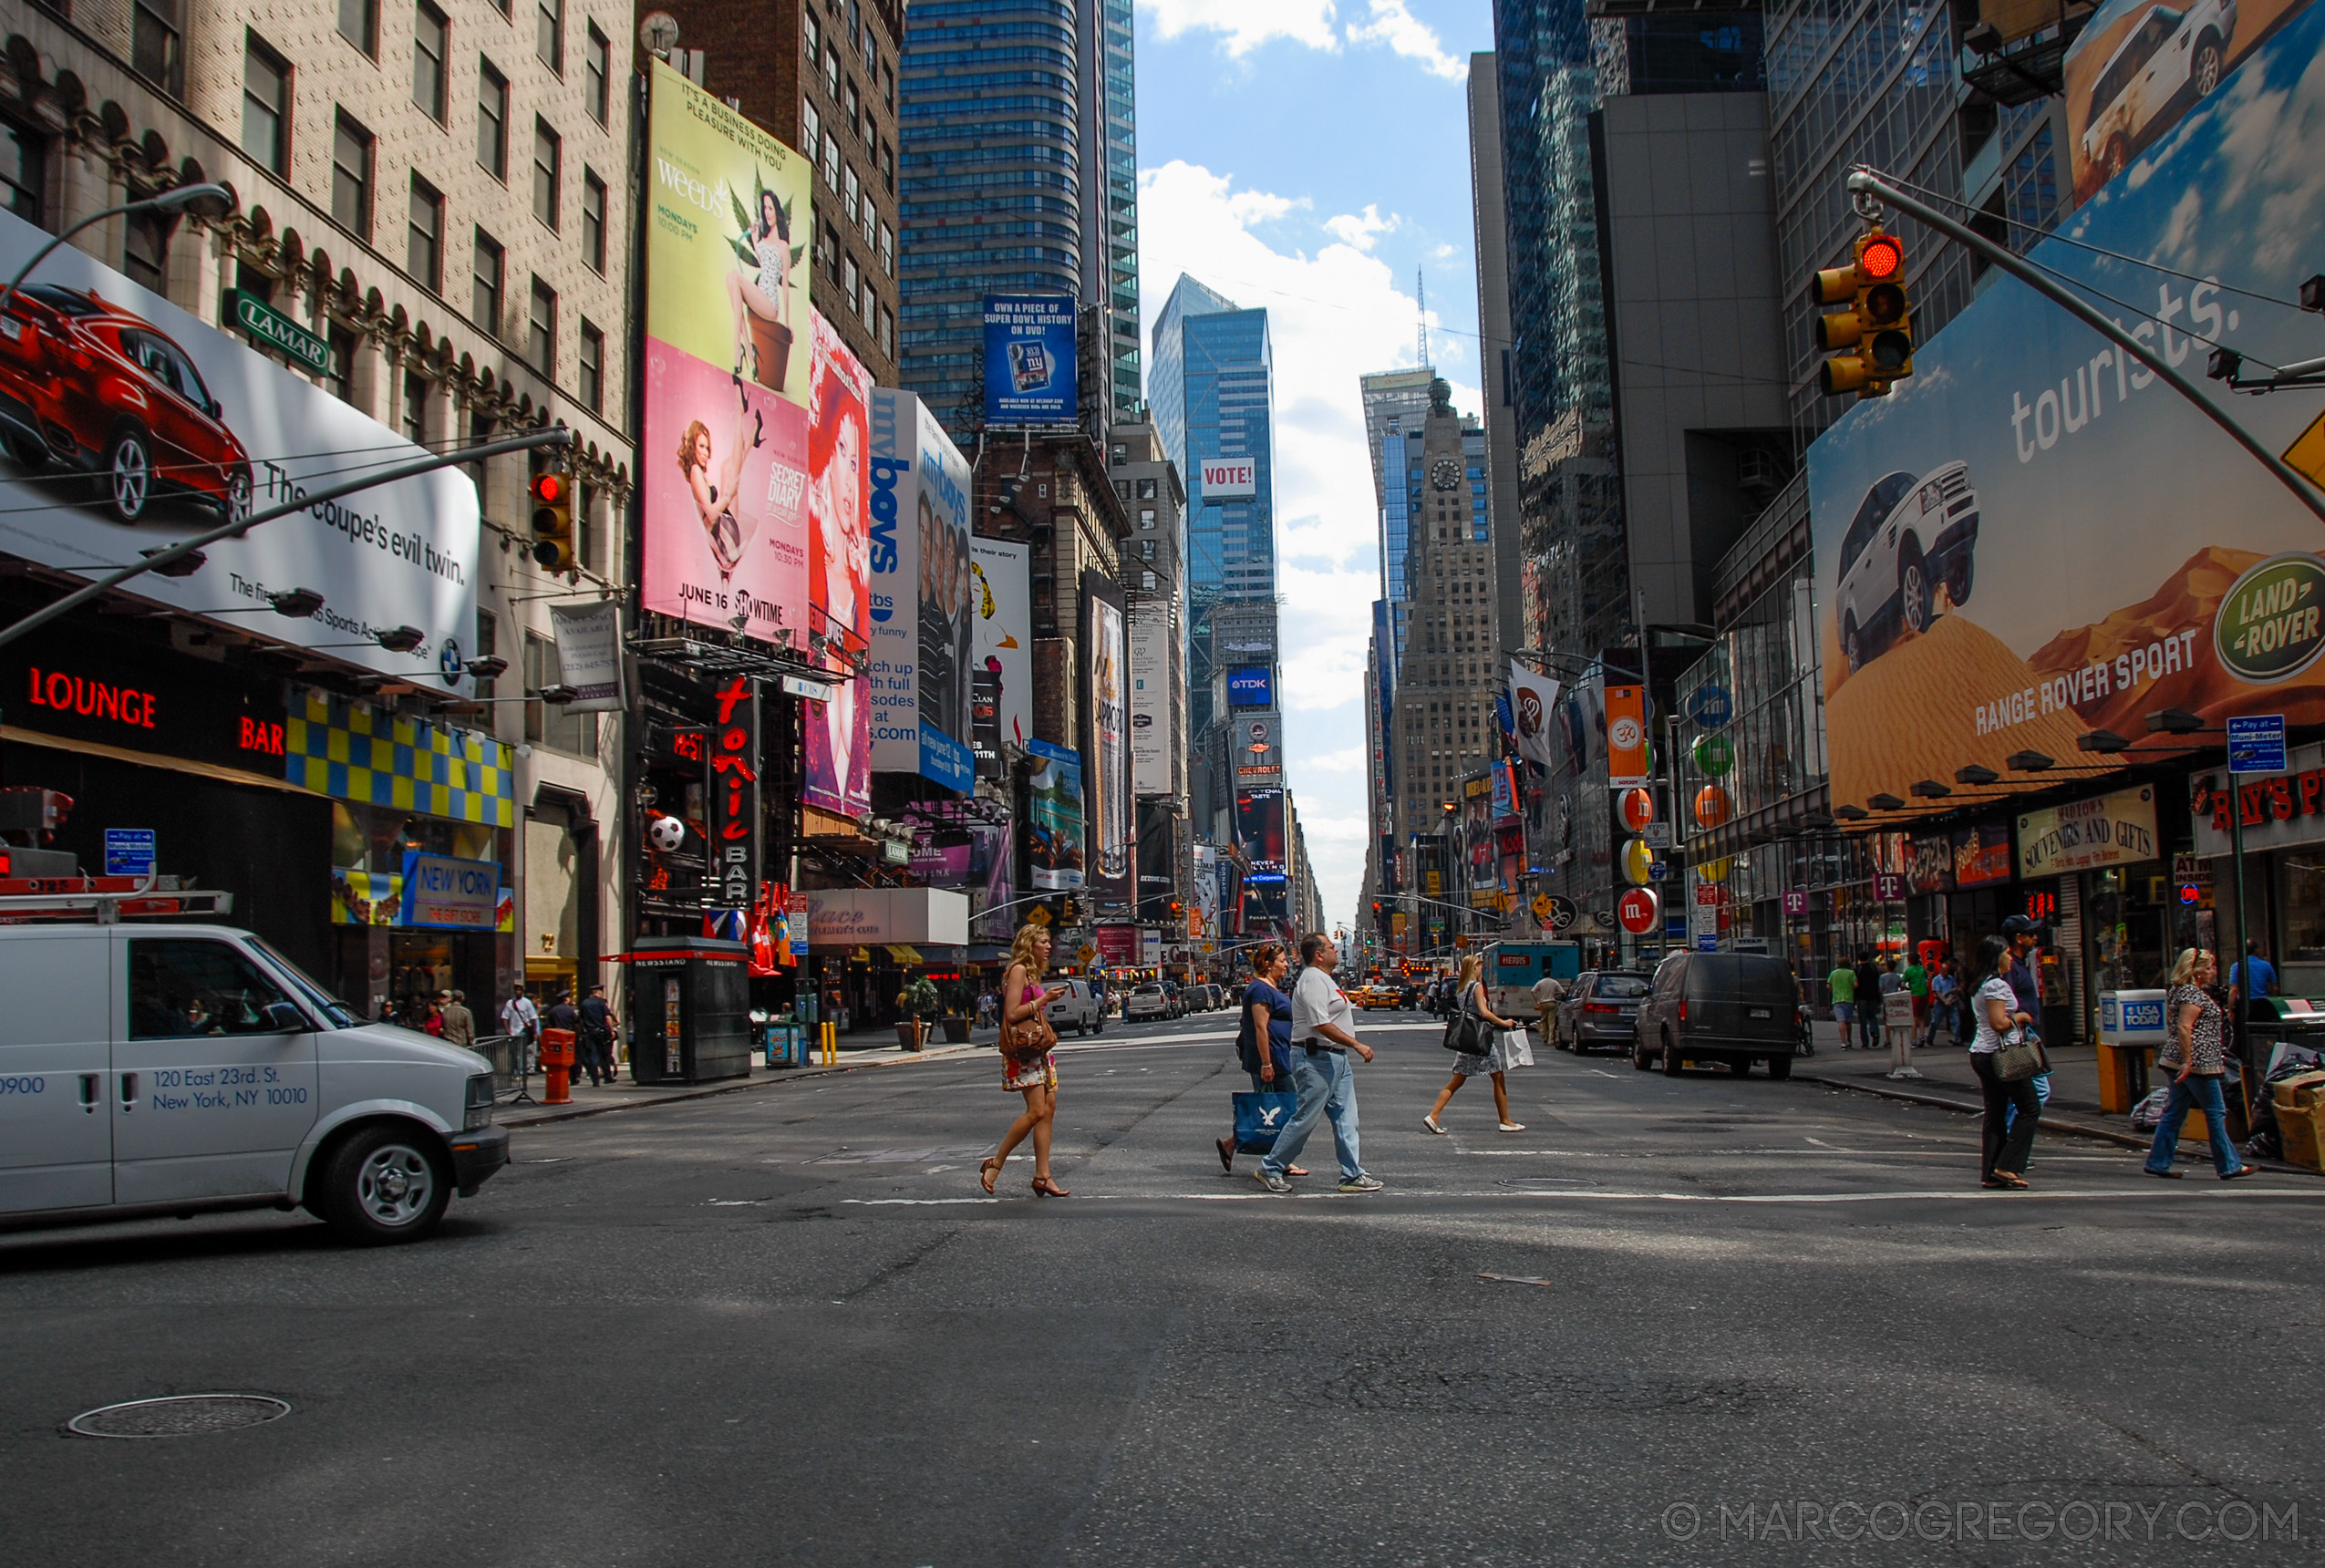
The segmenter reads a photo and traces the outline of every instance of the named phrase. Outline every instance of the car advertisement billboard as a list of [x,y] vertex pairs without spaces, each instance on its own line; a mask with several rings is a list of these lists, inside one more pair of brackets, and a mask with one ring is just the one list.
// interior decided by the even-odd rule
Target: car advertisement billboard
[[974,762],[965,738],[970,733],[971,536],[968,469],[966,460],[920,399],[911,393],[879,387],[873,390],[870,480],[871,649],[866,683],[871,710],[873,769],[915,774],[956,790],[974,788]]
[[807,627],[809,417],[812,361],[808,242],[812,228],[809,161],[656,59],[652,61],[649,149],[641,604],[646,610],[771,642],[780,629],[803,643]]
[[2310,2],[2302,0],[2105,0],[2074,39],[2064,58],[2064,90],[2074,203],[2087,201],[2183,119],[2189,108],[2210,94],[2258,46]]
[[[52,251],[0,315],[0,551],[75,576],[92,577],[224,521],[292,501],[315,488],[428,455],[367,416],[73,248]],[[203,564],[185,576],[142,575],[125,591],[189,614],[269,609],[268,593],[305,587],[324,596],[314,616],[237,615],[236,630],[296,646],[330,649],[334,657],[390,677],[470,695],[480,538],[477,491],[467,475],[451,468],[315,504],[202,549]],[[51,237],[12,215],[0,212],[0,277],[13,277]],[[423,634],[409,651],[388,652],[376,637],[406,626]]]
[[1176,623],[1174,602],[1166,599],[1142,601],[1132,608],[1130,624],[1130,717],[1132,787],[1139,796],[1176,793],[1178,786],[1173,758],[1171,652]]
[[971,740],[979,750],[997,754],[1003,745],[1023,746],[1031,735],[1031,626],[1029,588],[1029,545],[976,537],[971,543],[971,612],[972,617]]
[[[2023,751],[2075,760],[2078,736],[2101,727],[2134,739],[2144,756],[2172,744],[2146,732],[2145,714],[2180,706],[2216,726],[2227,713],[2283,712],[2293,725],[2325,721],[2325,644],[2313,606],[2325,585],[2318,519],[2268,472],[2144,367],[2020,284],[2000,278],[1916,354],[1916,372],[1887,397],[1861,403],[1813,445],[1808,463],[1833,803],[1859,805],[1977,764],[2010,778],[2010,758]],[[2310,128],[2325,95],[2325,74],[2315,70],[2325,7],[2310,6],[2187,114],[2176,130],[2030,253],[2032,263],[2147,312],[2132,332],[2168,361],[2198,372],[2212,341],[2281,364],[2325,354],[2325,324],[2289,303],[2313,270],[2318,193]],[[2235,398],[2232,415],[2272,449],[2285,449],[2316,412],[2314,399]]]
[[1041,891],[1071,891],[1083,886],[1085,863],[1084,806],[1080,753],[1034,738],[1027,744],[1037,766],[1028,780],[1027,829],[1030,887]]
[[1126,899],[1133,872],[1132,801],[1129,746],[1130,718],[1126,615],[1113,585],[1093,576],[1087,579],[1084,650],[1089,711],[1090,770],[1086,780],[1088,827],[1094,852],[1090,869],[1094,879]]
[[1071,425],[1078,418],[1078,366],[1075,332],[1076,301],[1071,295],[992,295],[984,300],[986,423],[989,426]]
[[1238,788],[1248,789],[1282,783],[1283,734],[1280,713],[1271,710],[1237,714],[1229,727],[1233,776]]
[[1274,707],[1272,665],[1231,667],[1227,674],[1228,704],[1231,708],[1270,708]]
[[871,711],[866,679],[854,678],[852,657],[869,649],[869,427],[871,375],[821,315],[812,313],[808,499],[809,518],[806,651],[813,661],[841,677],[829,702],[806,701],[802,707],[803,771],[801,796],[807,803],[860,820],[870,813]]

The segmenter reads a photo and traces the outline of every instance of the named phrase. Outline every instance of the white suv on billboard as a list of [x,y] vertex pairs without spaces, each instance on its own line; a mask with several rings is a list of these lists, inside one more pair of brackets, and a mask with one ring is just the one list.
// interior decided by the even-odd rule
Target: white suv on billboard
[[2158,3],[2122,41],[2098,75],[2092,88],[2081,149],[2085,164],[2098,170],[2102,179],[2112,179],[2162,126],[2164,111],[2191,88],[2197,98],[2209,94],[2223,77],[2237,18],[2236,0],[2200,0],[2186,8]]
[[1932,617],[1935,588],[1942,583],[1954,607],[1968,600],[1973,583],[1973,554],[1979,525],[1978,501],[1963,461],[1944,463],[1918,480],[1908,471],[1892,471],[1870,487],[1842,542],[1835,607],[1842,650],[1851,672],[1888,649],[1904,631],[1926,632]]

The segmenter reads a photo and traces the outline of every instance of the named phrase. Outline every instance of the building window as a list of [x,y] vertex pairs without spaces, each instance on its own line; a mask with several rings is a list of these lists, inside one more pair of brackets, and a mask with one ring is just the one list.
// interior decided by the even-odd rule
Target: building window
[[332,211],[335,221],[367,242],[371,236],[371,201],[374,141],[371,134],[340,109],[335,116],[332,181]]
[[241,148],[253,162],[277,174],[288,174],[289,115],[291,74],[289,65],[261,44],[254,36],[246,36],[244,87]]
[[1142,508],[1140,511],[1140,527],[1142,531],[1152,530],[1155,526],[1156,511],[1152,508]]
[[819,146],[821,135],[821,116],[813,102],[802,97],[801,103],[802,147],[811,148]]
[[1152,540],[1138,541],[1138,553],[1141,560],[1150,562],[1155,560],[1156,542]]
[[325,373],[325,385],[329,391],[343,401],[352,401],[352,366],[361,342],[353,330],[335,323],[328,323],[325,331],[331,354],[331,361]]
[[842,177],[843,206],[849,223],[852,228],[859,221],[862,189],[860,181],[852,166],[843,168]]
[[412,100],[431,117],[441,123],[447,113],[449,23],[445,15],[432,5],[424,3],[416,6]]
[[137,0],[133,9],[131,47],[133,69],[173,97],[183,96],[183,27],[181,0]]
[[480,228],[474,235],[473,276],[473,314],[477,325],[496,338],[501,335],[505,254],[502,247]]
[[44,226],[46,153],[46,140],[10,122],[0,120],[0,206],[36,226]]
[[861,271],[853,256],[846,256],[843,261],[842,275],[846,298],[852,310],[856,309],[863,292]]
[[1136,481],[1136,495],[1138,499],[1144,500],[1158,499],[1158,481],[1152,478],[1142,478]]
[[534,139],[532,207],[535,217],[554,231],[560,224],[560,206],[562,145],[561,138],[542,119],[537,117]]
[[480,60],[477,161],[496,178],[505,181],[507,157],[507,123],[509,109],[509,83],[487,60]]
[[1158,584],[1157,573],[1150,570],[1142,572],[1142,589],[1146,592],[1153,592],[1157,590]]
[[878,322],[877,337],[881,354],[886,357],[894,357],[894,317],[886,306],[881,305],[878,311]]
[[893,232],[884,222],[878,226],[878,252],[881,268],[884,274],[894,277],[895,273],[894,239]]
[[[477,659],[480,659],[497,655],[497,618],[488,611],[479,610],[476,618],[474,643]],[[490,700],[497,694],[493,677],[479,676],[475,679],[475,692],[479,700]]]
[[377,31],[377,0],[337,0],[338,32],[367,55],[376,57]]
[[539,58],[562,77],[563,67],[563,0],[538,0],[536,50]]
[[895,189],[894,177],[894,159],[893,150],[884,139],[878,146],[876,153],[876,163],[886,189],[893,194]]
[[425,377],[415,372],[407,372],[403,378],[398,427],[405,438],[416,445],[425,445],[427,438],[427,407],[429,394],[429,384]]
[[553,378],[554,366],[556,294],[547,284],[536,276],[532,281],[529,309],[527,351],[530,361],[544,377]]
[[840,275],[840,263],[842,253],[837,233],[827,222],[823,229],[823,240],[822,253],[827,273],[836,281]]
[[[526,741],[573,755],[593,757],[596,750],[595,713],[571,714],[560,707],[529,700],[524,704]],[[553,642],[529,630],[524,634],[523,674],[526,692],[537,692],[559,681],[561,674]]]
[[584,222],[583,243],[584,259],[593,269],[603,274],[606,263],[606,208],[608,192],[605,183],[585,166],[584,170],[583,218]]
[[582,567],[593,571],[603,571],[603,533],[597,525],[597,507],[598,492],[595,487],[584,484],[579,487],[574,514],[575,560]]
[[819,57],[821,50],[821,32],[819,20],[812,12],[803,10],[803,36],[807,55],[811,62]]
[[578,361],[578,388],[581,400],[593,413],[603,413],[603,381],[604,349],[604,333],[584,318],[580,325]]
[[165,293],[169,232],[169,221],[166,215],[150,211],[129,215],[125,226],[124,273],[136,284],[157,294]]
[[827,130],[822,139],[822,172],[826,186],[837,192],[840,186],[840,155],[836,141]]
[[408,213],[408,272],[432,292],[441,292],[441,248],[444,208],[442,195],[416,174],[412,178]]
[[587,26],[585,43],[585,93],[590,114],[601,126],[610,123],[610,42],[593,22]]
[[844,89],[844,106],[851,129],[861,140],[863,133],[861,105],[858,88],[852,78],[846,82]]
[[827,47],[824,57],[825,76],[827,87],[827,97],[836,103],[840,98],[840,66],[836,49]]

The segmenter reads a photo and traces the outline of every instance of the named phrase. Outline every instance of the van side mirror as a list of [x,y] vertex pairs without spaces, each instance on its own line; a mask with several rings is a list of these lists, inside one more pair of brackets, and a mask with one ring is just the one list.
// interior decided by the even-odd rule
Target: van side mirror
[[264,1006],[260,1015],[264,1033],[294,1033],[305,1031],[307,1027],[307,1021],[296,1007],[288,1002],[280,1001]]

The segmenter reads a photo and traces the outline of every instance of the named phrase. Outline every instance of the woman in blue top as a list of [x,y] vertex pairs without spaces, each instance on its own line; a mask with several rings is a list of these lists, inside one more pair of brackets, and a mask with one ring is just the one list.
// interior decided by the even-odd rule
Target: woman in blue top
[[[1240,1065],[1249,1075],[1254,1092],[1293,1092],[1291,1056],[1292,1000],[1279,986],[1288,971],[1288,957],[1283,946],[1265,943],[1253,949],[1250,960],[1255,976],[1244,992],[1241,1021],[1236,1043]],[[1232,1133],[1214,1144],[1224,1167],[1230,1174],[1236,1140]],[[1269,1047],[1263,1056],[1256,1042],[1265,1037]],[[1293,1166],[1286,1174],[1306,1175],[1306,1171]]]

